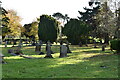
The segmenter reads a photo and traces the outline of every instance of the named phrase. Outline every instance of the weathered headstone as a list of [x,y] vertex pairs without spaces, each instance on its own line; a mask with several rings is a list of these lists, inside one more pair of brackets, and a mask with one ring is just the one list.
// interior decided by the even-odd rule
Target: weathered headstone
[[65,57],[67,57],[67,49],[66,45],[60,45],[60,57],[59,55],[60,58]]
[[97,48],[96,41],[94,39],[94,48]]
[[18,47],[20,47],[21,48],[23,44],[22,45],[22,41],[20,41]]
[[41,53],[42,41],[41,39],[39,42],[40,50],[39,56],[40,55],[46,54],[42,52]]
[[35,52],[39,52],[39,55],[43,55],[45,53],[41,52],[42,40],[40,40],[39,43],[36,44],[36,47]]
[[43,46],[42,45],[42,40],[40,40],[39,43],[39,45]]
[[14,50],[12,49],[8,49],[8,53],[14,53]]
[[102,51],[105,51],[105,47],[107,46],[103,45],[102,46]]
[[20,47],[18,47],[14,50],[15,54],[20,55],[24,54],[23,53]]
[[31,46],[35,46],[36,45],[35,41],[32,41]]
[[53,58],[51,54],[51,45],[49,41],[48,41],[46,45],[46,50],[47,52],[45,57],[43,58]]
[[80,41],[79,43],[79,47],[82,47],[82,43]]
[[5,41],[5,47],[7,47],[7,41]]
[[35,52],[40,52],[41,48],[42,47],[38,44],[36,44]]
[[16,40],[12,39],[13,45],[12,47],[14,47],[15,43],[15,41]]
[[[51,46],[52,46],[50,42],[48,40],[47,44],[49,44],[50,48],[50,53],[53,54],[55,53],[51,50]],[[47,48],[48,48],[46,45],[46,50],[47,52]]]
[[15,54],[13,49],[8,49],[8,53],[14,56],[18,55],[16,54]]
[[22,48],[18,47],[15,49],[8,49],[8,53],[14,56],[18,55],[22,55],[23,54],[21,49]]
[[69,42],[68,41],[66,42],[67,46],[66,44],[67,49],[67,53],[72,53],[69,47]]

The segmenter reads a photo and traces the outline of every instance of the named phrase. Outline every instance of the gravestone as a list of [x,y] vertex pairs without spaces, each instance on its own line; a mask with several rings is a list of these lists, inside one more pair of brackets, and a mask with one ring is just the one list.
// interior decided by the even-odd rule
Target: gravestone
[[41,52],[42,42],[42,40],[40,40],[39,43],[40,48],[40,52],[39,55],[43,55],[45,53]]
[[[52,46],[50,42],[49,41],[47,42],[50,46],[50,53],[53,54],[55,53],[51,50],[51,46]],[[48,48],[46,45],[46,50],[47,52],[47,48]]]
[[51,45],[49,41],[48,41],[46,45],[46,52],[47,52],[45,57],[43,58],[53,58],[51,54]]
[[107,46],[103,45],[102,46],[102,51],[105,51],[105,47]]
[[22,41],[20,41],[18,47],[20,47],[21,48],[23,44],[22,45]]
[[21,49],[22,48],[18,47],[15,49],[8,49],[8,53],[14,56],[21,55],[23,54]]
[[23,55],[23,53],[20,47],[17,47],[14,51],[16,55]]
[[82,42],[79,42],[79,47],[82,47]]
[[7,47],[7,41],[5,41],[5,47]]
[[68,41],[66,42],[67,46],[66,44],[67,49],[67,53],[72,53],[69,47],[69,42]]
[[97,48],[96,41],[94,39],[94,48]]
[[60,57],[59,55],[60,58],[65,57],[67,57],[67,49],[66,45],[60,45]]
[[16,54],[15,54],[13,49],[8,49],[8,53],[14,56],[18,55]]
[[14,50],[12,49],[8,49],[8,53],[14,53]]
[[38,44],[36,44],[35,52],[40,52],[41,48],[42,47]]
[[13,48],[15,44],[15,40],[12,40],[13,44],[13,46],[12,46]]

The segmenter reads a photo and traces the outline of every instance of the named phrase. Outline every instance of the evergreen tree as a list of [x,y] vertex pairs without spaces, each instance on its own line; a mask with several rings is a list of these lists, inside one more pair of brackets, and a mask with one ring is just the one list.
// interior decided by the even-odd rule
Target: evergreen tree
[[42,15],[41,17],[40,15],[40,20],[38,28],[38,32],[39,40],[41,40],[45,42],[49,41],[52,42],[56,41],[57,37],[57,29],[58,23],[53,17],[46,15]]
[[79,42],[83,40],[83,38],[84,40],[89,31],[89,27],[88,26],[84,21],[80,21],[77,19],[69,19],[71,20],[67,22],[69,23],[66,23],[63,29],[63,34],[67,36],[67,40],[72,44],[76,44],[75,45],[79,44]]

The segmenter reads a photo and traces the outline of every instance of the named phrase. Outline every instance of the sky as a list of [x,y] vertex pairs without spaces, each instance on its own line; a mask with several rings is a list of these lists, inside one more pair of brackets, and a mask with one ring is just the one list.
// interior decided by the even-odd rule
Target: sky
[[6,9],[6,10],[10,9],[14,9],[13,10],[17,11],[19,17],[20,16],[22,19],[21,23],[22,25],[30,23],[35,20],[36,20],[37,17],[40,17],[40,15],[45,14],[52,15],[54,13],[59,12],[63,14],[63,15],[65,14],[69,14],[67,15],[71,18],[77,18],[77,16],[80,16],[78,12],[78,10],[81,11],[83,11],[83,7],[88,6],[88,1],[91,1],[89,0],[0,0],[2,1],[2,5],[0,5]]

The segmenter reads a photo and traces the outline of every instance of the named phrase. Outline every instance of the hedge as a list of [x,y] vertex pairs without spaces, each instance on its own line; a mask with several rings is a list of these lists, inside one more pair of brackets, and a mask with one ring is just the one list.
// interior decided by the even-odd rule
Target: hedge
[[120,52],[120,40],[111,40],[110,42],[110,46],[112,50],[116,50],[117,54],[118,53]]

